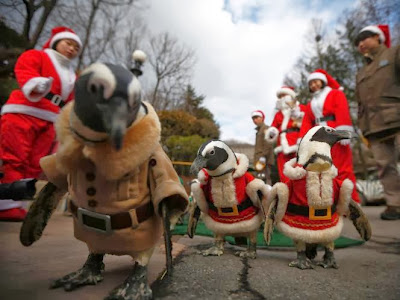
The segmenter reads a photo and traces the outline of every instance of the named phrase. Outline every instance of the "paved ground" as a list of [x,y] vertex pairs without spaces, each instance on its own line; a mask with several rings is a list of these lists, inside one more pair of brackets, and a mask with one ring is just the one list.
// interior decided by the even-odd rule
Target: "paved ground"
[[[300,270],[288,267],[288,263],[295,258],[294,250],[275,249],[259,250],[257,260],[240,259],[232,254],[239,248],[227,245],[225,254],[220,257],[202,257],[197,251],[211,246],[212,239],[203,237],[187,238],[176,238],[175,248],[177,256],[174,262],[174,272],[171,278],[157,279],[163,270],[164,264],[163,248],[160,246],[151,260],[149,280],[152,284],[154,294],[157,299],[316,299],[324,298],[337,299],[400,299],[400,221],[380,221],[379,214],[384,207],[366,207],[364,209],[369,217],[373,231],[372,239],[364,245],[355,247],[335,250],[335,255],[339,266],[338,270],[330,269]],[[87,256],[86,246],[73,238],[71,222],[71,218],[57,214],[51,220],[42,239],[32,246],[27,248],[19,244],[18,235],[20,223],[0,223],[0,254],[1,260],[0,279],[1,299],[87,299],[101,299],[107,295],[109,291],[124,280],[130,270],[131,262],[129,257],[107,256],[105,260],[106,268],[104,281],[97,286],[89,286],[69,293],[62,290],[48,290],[49,282],[81,267]],[[346,221],[344,235],[357,238],[357,233],[350,222]],[[321,259],[322,253],[317,257]]]

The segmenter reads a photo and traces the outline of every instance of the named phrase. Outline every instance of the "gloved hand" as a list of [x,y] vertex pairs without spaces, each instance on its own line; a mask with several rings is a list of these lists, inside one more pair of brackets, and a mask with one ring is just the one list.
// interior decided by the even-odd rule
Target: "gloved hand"
[[301,111],[299,106],[294,107],[291,111],[291,117],[295,119],[301,118],[303,115],[302,111]]
[[277,133],[276,132],[271,130],[268,134],[270,139],[274,139],[276,137]]
[[350,145],[350,139],[342,139],[344,140],[340,140],[339,143],[344,146],[349,145]]
[[266,162],[266,158],[264,157],[260,157],[258,161],[263,164],[267,163]]
[[39,93],[43,93],[47,91],[48,90],[50,90],[52,82],[53,82],[53,78],[51,77],[49,78],[44,78],[38,83],[34,89],[35,92]]
[[264,157],[260,157],[255,166],[255,169],[258,171],[260,171],[264,169],[265,167],[266,162],[266,158]]

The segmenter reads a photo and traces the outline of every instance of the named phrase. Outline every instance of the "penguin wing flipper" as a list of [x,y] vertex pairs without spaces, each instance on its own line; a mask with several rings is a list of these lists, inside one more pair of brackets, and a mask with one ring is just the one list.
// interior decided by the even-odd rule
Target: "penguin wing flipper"
[[366,216],[359,205],[353,200],[351,200],[349,204],[349,217],[362,238],[366,241],[368,241],[371,237],[372,232],[370,224]]
[[49,182],[42,188],[35,200],[32,204],[24,220],[20,232],[20,239],[21,243],[25,246],[29,246],[40,238],[47,224],[59,201],[65,194],[66,190],[61,189],[56,186],[53,183]]
[[270,243],[274,228],[275,221],[276,217],[276,213],[278,202],[276,198],[274,201],[273,199],[266,214],[266,217],[264,227],[264,238],[267,244],[269,245]]
[[187,233],[190,238],[193,238],[195,234],[198,222],[201,212],[200,208],[198,206],[194,199],[194,202],[189,212],[189,217],[188,224]]

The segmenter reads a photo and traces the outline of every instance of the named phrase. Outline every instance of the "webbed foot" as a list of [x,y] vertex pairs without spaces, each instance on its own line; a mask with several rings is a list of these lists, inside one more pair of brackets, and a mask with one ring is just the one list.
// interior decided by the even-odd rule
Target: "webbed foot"
[[148,300],[152,299],[152,290],[151,290],[147,280],[147,266],[141,266],[136,262],[135,265],[131,273],[124,282],[119,286],[112,290],[108,297],[105,298],[105,300]]
[[199,252],[204,256],[220,256],[224,253],[224,249],[220,247],[216,246],[213,246],[210,248]]
[[239,251],[235,252],[235,255],[244,258],[248,258],[255,259],[257,257],[256,250],[256,243],[252,243],[250,242],[248,249],[244,251]]
[[307,269],[314,269],[314,267],[311,260],[306,257],[305,251],[302,251],[297,253],[297,259],[289,263],[289,267],[296,267],[302,270]]
[[87,260],[82,268],[75,272],[73,272],[59,279],[54,281],[50,286],[51,290],[52,289],[63,287],[65,291],[71,291],[85,285],[95,285],[103,280],[102,272],[104,271],[104,265],[103,260],[104,254],[90,254]]
[[320,266],[321,266],[326,269],[327,268],[333,268],[338,269],[338,266],[335,259],[332,251],[326,250],[325,255],[324,253],[323,261],[321,262],[317,262],[317,265]]

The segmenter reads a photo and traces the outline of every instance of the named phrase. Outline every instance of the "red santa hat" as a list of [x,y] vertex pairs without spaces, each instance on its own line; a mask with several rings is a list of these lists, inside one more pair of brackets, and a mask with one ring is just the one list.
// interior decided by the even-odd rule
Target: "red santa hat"
[[61,26],[62,27],[57,27],[53,28],[51,32],[51,36],[46,42],[43,46],[43,49],[49,48],[53,48],[53,47],[57,41],[59,41],[63,39],[69,39],[73,40],[78,43],[80,50],[82,47],[82,43],[78,35],[71,29],[67,27],[63,27]]
[[380,40],[382,44],[383,42],[389,49],[390,45],[390,35],[389,26],[385,24],[380,24],[376,25],[373,25],[367,26],[360,30],[359,34],[363,32],[371,32],[378,35]]
[[322,69],[318,69],[316,70],[308,76],[307,82],[309,83],[312,80],[318,79],[324,82],[325,84],[333,89],[336,89],[343,90],[343,89],[340,85],[329,73]]
[[254,117],[261,117],[264,121],[265,117],[264,113],[260,110],[255,110],[257,111],[253,111],[251,115],[252,119]]
[[276,94],[277,96],[278,97],[283,94],[291,96],[294,99],[296,97],[296,93],[295,92],[294,87],[290,86],[283,86],[279,89],[278,90]]

